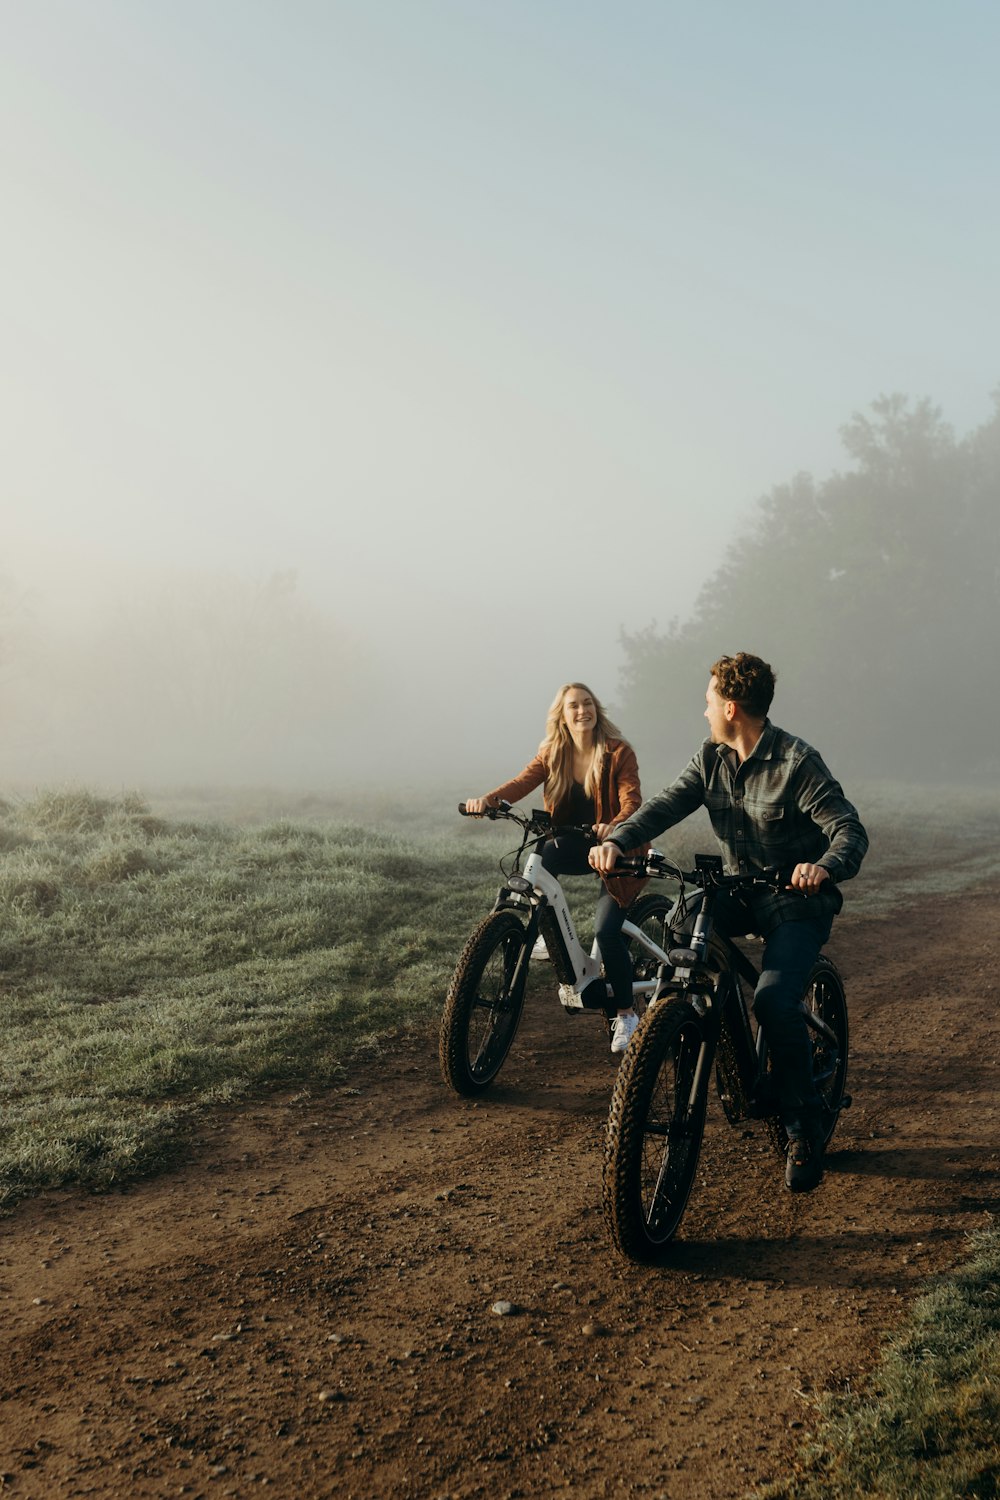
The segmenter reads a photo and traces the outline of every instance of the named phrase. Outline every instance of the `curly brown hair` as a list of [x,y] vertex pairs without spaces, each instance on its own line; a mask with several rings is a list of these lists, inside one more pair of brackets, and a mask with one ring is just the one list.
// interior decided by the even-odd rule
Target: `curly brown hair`
[[723,655],[712,666],[709,673],[716,678],[719,695],[725,700],[735,702],[752,718],[766,718],[774,695],[776,675],[769,664],[757,656],[740,651],[735,656]]

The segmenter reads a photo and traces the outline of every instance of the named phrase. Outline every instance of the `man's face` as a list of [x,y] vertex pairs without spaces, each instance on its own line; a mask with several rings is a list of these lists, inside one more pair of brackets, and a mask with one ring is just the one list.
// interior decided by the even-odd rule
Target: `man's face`
[[708,722],[711,741],[717,744],[729,743],[731,732],[731,724],[726,711],[726,700],[719,694],[717,677],[712,675],[706,693],[706,707],[704,716]]

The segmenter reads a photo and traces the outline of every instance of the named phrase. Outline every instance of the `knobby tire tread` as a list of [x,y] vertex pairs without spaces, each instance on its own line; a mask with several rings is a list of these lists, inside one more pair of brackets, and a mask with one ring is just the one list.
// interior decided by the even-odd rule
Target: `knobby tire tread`
[[[837,1035],[839,1057],[836,1069],[826,1085],[820,1090],[827,1112],[823,1146],[828,1145],[835,1132],[839,1117],[839,1107],[846,1088],[849,1041],[849,1025],[846,996],[842,978],[833,961],[823,955],[817,961],[810,974],[805,993],[808,1000],[817,984],[823,987],[822,998],[824,1018]],[[784,1158],[788,1145],[788,1135],[781,1117],[775,1116],[766,1120],[767,1133],[776,1154]]]
[[682,1034],[696,1051],[712,1042],[709,1024],[687,1000],[659,1001],[646,1014],[633,1037],[618,1073],[607,1122],[602,1178],[603,1211],[613,1244],[624,1257],[642,1264],[662,1263],[684,1212],[697,1169],[706,1114],[708,1089],[712,1074],[711,1057],[703,1069],[700,1089],[687,1123],[685,1147],[664,1147],[669,1165],[671,1149],[677,1165],[670,1170],[672,1202],[651,1232],[643,1203],[644,1152],[647,1119],[662,1068],[674,1080],[673,1050]]
[[470,1025],[475,1011],[485,1010],[479,990],[490,959],[500,953],[506,943],[517,939],[523,947],[525,930],[523,922],[511,911],[492,912],[473,930],[461,954],[446,996],[439,1034],[439,1061],[443,1079],[459,1096],[474,1097],[484,1092],[498,1074],[514,1040],[524,1002],[524,980],[516,995],[502,994],[496,997],[509,1007],[490,1021],[484,1021],[485,1036],[494,1046],[486,1063],[477,1069],[470,1057]]
[[[655,918],[660,929],[656,936],[660,947],[668,951],[670,946],[664,923],[666,918],[673,909],[674,903],[667,897],[654,891],[639,896],[626,911],[624,919],[641,928],[650,918]],[[652,964],[651,960],[632,938],[627,938],[627,948],[632,959],[635,976],[639,976],[640,972],[646,977],[643,965]]]

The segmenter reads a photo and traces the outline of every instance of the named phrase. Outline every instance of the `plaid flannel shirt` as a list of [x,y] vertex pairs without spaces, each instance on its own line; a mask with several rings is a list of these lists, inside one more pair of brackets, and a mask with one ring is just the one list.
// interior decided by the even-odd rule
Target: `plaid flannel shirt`
[[745,761],[739,762],[735,749],[706,740],[679,777],[614,830],[613,842],[624,852],[652,840],[704,804],[720,844],[727,874],[743,873],[775,866],[785,869],[803,861],[820,865],[831,875],[816,895],[807,897],[793,891],[755,893],[750,900],[758,932],[766,935],[783,921],[837,914],[843,899],[837,885],[858,873],[869,841],[857,812],[815,749],[767,721],[759,741]]

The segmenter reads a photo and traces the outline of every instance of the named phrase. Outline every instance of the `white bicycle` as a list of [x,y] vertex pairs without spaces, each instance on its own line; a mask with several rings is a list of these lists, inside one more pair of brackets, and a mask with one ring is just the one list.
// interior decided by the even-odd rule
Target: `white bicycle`
[[[607,1013],[613,1002],[595,943],[589,953],[580,942],[559,880],[543,868],[540,847],[553,830],[549,813],[535,810],[526,818],[503,802],[482,816],[516,822],[523,831],[519,849],[510,856],[510,869],[501,864],[505,877],[491,912],[475,927],[462,952],[448,990],[441,1022],[439,1053],[443,1078],[459,1095],[474,1096],[483,1092],[497,1076],[511,1048],[523,1008],[532,949],[541,935],[559,981],[558,997],[565,1010]],[[669,919],[675,905],[664,895],[653,893],[641,895],[628,910],[622,930],[632,960],[634,1005],[639,1012],[656,987],[659,967],[668,963]],[[467,815],[464,802],[458,812]]]

